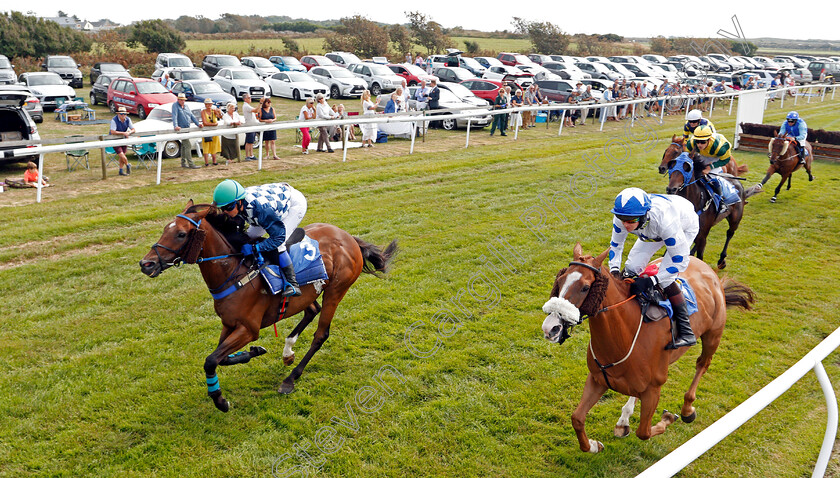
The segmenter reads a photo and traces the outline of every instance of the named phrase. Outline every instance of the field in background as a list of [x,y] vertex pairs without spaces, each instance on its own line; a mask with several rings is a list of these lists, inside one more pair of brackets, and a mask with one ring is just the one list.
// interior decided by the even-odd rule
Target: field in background
[[[609,240],[609,208],[617,191],[629,185],[662,192],[666,182],[654,169],[671,133],[682,130],[679,117],[666,117],[666,125],[652,127],[657,142],[649,148],[627,139],[622,123],[609,123],[602,134],[593,125],[567,130],[557,139],[555,126],[523,131],[518,141],[473,131],[470,148],[463,149],[464,133],[433,131],[413,156],[407,155],[407,140],[350,152],[350,162],[340,163],[340,155],[295,155],[290,133],[281,136],[284,161],[267,162],[265,171],[253,173],[253,164],[189,172],[170,167],[161,186],[153,186],[150,171],[99,182],[95,171],[69,173],[46,193],[48,202],[7,208],[0,236],[0,289],[6,313],[0,318],[0,342],[5,352],[0,379],[0,443],[0,476],[262,476],[300,464],[294,447],[305,448],[321,463],[320,476],[633,476],[729,411],[782,372],[835,328],[840,301],[830,269],[819,265],[839,254],[840,218],[825,206],[840,202],[840,165],[816,161],[813,184],[799,171],[774,205],[766,192],[750,200],[745,217],[731,245],[726,274],[755,288],[759,298],[754,312],[731,311],[721,347],[698,391],[698,421],[672,426],[665,434],[646,441],[611,438],[624,398],[611,392],[592,410],[587,423],[590,436],[606,443],[600,455],[579,453],[569,417],[579,399],[584,380],[588,327],[584,323],[562,347],[549,344],[541,337],[542,307],[556,271],[567,264],[576,240],[590,253],[602,252]],[[315,356],[290,397],[274,392],[290,369],[279,358],[284,343],[266,328],[257,342],[270,352],[248,364],[218,370],[222,388],[234,407],[228,415],[218,412],[206,397],[202,364],[215,345],[220,325],[196,266],[171,269],[155,280],[141,275],[137,263],[187,200],[208,201],[216,182],[232,176],[247,185],[286,180],[306,193],[310,207],[303,223],[331,222],[377,245],[398,237],[402,250],[386,280],[363,276],[343,300],[324,348]],[[825,402],[816,381],[810,376],[680,475],[688,477],[723,476],[797,477],[810,473],[825,426]],[[438,338],[441,348],[429,358],[416,358],[405,346],[406,329],[418,321],[428,324],[442,307],[461,317],[458,330]],[[385,379],[393,391],[374,413],[360,413],[355,397],[383,366],[393,366],[405,380]],[[693,374],[697,346],[672,367],[659,408],[677,409]],[[840,130],[839,99],[797,107],[812,128]],[[538,238],[519,218],[553,196],[577,191],[574,205],[559,199]],[[501,267],[488,251],[488,243],[500,235],[519,259],[515,273]],[[737,160],[750,166],[748,185],[760,179],[767,164],[766,154],[735,152]],[[331,423],[338,430],[335,453],[327,455],[314,449],[318,430]],[[584,157],[597,158],[605,176],[572,188],[574,174],[588,170]],[[609,140],[632,144],[629,156],[607,161],[603,148]],[[416,348],[431,350],[437,340],[431,325],[415,330]],[[719,131],[731,139],[735,119],[719,108],[712,117]],[[725,230],[717,225],[706,248],[710,262],[719,252]],[[840,392],[840,358],[836,352],[825,361],[827,372]],[[772,103],[765,115],[766,123],[780,123],[786,111]],[[313,327],[303,334],[295,348],[300,359],[312,339]],[[350,420],[347,406],[355,412],[354,432],[330,419]],[[26,190],[0,194],[3,203],[18,202]],[[473,295],[461,294],[461,310],[449,303],[472,284]],[[279,323],[280,334],[289,333],[296,320]],[[52,156],[50,166],[57,173],[63,159]]]

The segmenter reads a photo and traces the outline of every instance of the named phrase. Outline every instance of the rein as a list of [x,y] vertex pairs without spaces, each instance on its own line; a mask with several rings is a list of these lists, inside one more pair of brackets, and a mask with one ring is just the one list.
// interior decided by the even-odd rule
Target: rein
[[[596,356],[593,347],[591,337],[589,344],[589,349],[594,361],[600,370],[609,389],[615,390],[611,385],[606,370],[624,362],[628,359],[634,350],[643,322],[643,315],[640,314],[639,324],[629,350],[623,358],[615,362],[603,366]],[[587,318],[591,318],[599,314],[616,308],[634,299],[637,295],[632,295],[626,299],[615,304],[602,308],[593,314],[582,317],[581,322]],[[601,270],[583,262],[573,261],[568,265],[577,265],[582,266],[591,270],[598,274],[602,274]]]

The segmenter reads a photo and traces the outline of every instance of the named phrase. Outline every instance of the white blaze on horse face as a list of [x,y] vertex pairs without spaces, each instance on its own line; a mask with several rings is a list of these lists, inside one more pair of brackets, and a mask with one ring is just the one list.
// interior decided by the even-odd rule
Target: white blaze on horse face
[[171,228],[175,226],[176,225],[174,221],[168,225],[167,228]]
[[569,273],[561,290],[558,297],[565,299],[566,292],[568,291],[569,287],[579,280],[583,275],[579,272],[573,272]]

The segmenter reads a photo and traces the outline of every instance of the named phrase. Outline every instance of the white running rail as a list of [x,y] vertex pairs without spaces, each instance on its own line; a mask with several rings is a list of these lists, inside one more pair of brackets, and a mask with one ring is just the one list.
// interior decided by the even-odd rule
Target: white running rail
[[810,371],[814,371],[825,395],[827,410],[827,423],[823,443],[811,478],[824,476],[836,437],[838,426],[838,403],[831,383],[821,363],[826,357],[840,346],[840,328],[838,328],[794,365],[751,397],[694,437],[679,447],[637,476],[637,478],[657,478],[673,476],[762,410],[789,389]]

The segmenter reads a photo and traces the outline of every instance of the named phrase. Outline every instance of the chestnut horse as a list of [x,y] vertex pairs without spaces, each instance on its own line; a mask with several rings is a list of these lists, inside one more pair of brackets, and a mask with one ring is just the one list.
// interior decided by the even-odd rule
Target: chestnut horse
[[[673,135],[671,139],[671,143],[666,149],[664,153],[660,164],[658,168],[660,174],[665,174],[668,170],[668,163],[686,150],[685,139],[682,135]],[[734,176],[739,176],[748,172],[748,165],[743,165],[739,166],[733,157],[729,162],[722,167],[722,172],[730,174]]]
[[728,246],[738,227],[742,218],[747,198],[762,190],[754,187],[745,191],[739,181],[731,178],[719,178],[723,180],[728,180],[738,192],[741,201],[728,206],[726,212],[719,214],[717,208],[712,201],[711,195],[704,186],[698,183],[702,180],[702,175],[691,159],[685,160],[680,156],[668,162],[669,178],[669,183],[666,189],[667,194],[676,194],[689,200],[694,206],[695,211],[699,216],[699,230],[696,236],[690,253],[702,261],[708,235],[712,227],[726,218],[729,226],[727,230],[725,244],[720,254],[717,264],[719,269],[725,269]]
[[[542,327],[546,340],[561,344],[568,338],[570,329],[588,317],[590,322],[590,339],[587,356],[588,373],[581,400],[571,418],[582,451],[596,453],[604,449],[603,443],[588,438],[585,429],[585,419],[588,412],[609,388],[630,397],[615,428],[615,436],[628,436],[630,419],[637,398],[641,401],[641,416],[636,435],[643,440],[662,433],[677,418],[666,410],[656,425],[650,426],[660,398],[660,389],[667,379],[669,365],[681,357],[689,348],[665,349],[672,339],[669,321],[665,320],[643,324],[640,304],[629,296],[629,284],[612,276],[602,264],[609,250],[596,257],[584,255],[580,243],[573,248],[573,261],[556,275],[549,300],[542,309],[548,314]],[[681,413],[683,421],[690,422],[697,418],[693,404],[700,379],[707,370],[721,339],[727,317],[727,307],[734,306],[750,309],[755,296],[749,287],[730,280],[721,282],[715,272],[703,261],[690,256],[687,270],[679,275],[690,283],[695,293],[699,310],[690,317],[692,329],[703,343],[692,382],[684,397]]]
[[[784,137],[771,138],[768,144],[768,148],[770,165],[763,180],[755,186],[761,188],[771,178],[773,174],[778,173],[782,178],[773,195],[770,200],[774,204],[783,185],[787,179],[787,186],[786,190],[790,190],[792,174],[803,166],[799,161],[799,156],[795,147],[791,148],[791,141],[784,139]],[[810,181],[814,180],[811,169],[813,154],[812,148],[810,144],[806,142],[804,147],[808,152],[804,165]]]
[[320,311],[318,326],[307,354],[283,381],[279,392],[285,394],[293,392],[295,383],[312,357],[328,338],[330,326],[338,304],[362,272],[373,274],[384,273],[397,250],[396,241],[392,241],[384,251],[330,224],[310,224],[305,227],[306,235],[319,242],[320,250],[329,279],[323,286],[322,306],[316,301],[322,291],[313,284],[301,286],[301,296],[288,298],[287,302],[280,296],[271,294],[249,260],[244,259],[239,252],[248,239],[236,221],[210,205],[195,205],[190,200],[184,211],[165,227],[163,235],[140,262],[141,271],[151,277],[156,277],[167,268],[185,263],[197,263],[210,292],[228,291],[233,287],[233,292],[214,301],[215,310],[223,324],[218,346],[206,359],[204,365],[209,395],[218,409],[227,413],[230,405],[223,396],[216,375],[216,367],[244,363],[267,352],[264,348],[252,346],[249,351],[236,352],[249,343],[258,339],[260,329],[270,326],[283,318],[290,317],[304,310],[304,316],[285,341],[283,360],[287,366],[295,362],[292,347],[300,334]]

